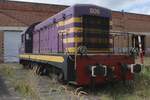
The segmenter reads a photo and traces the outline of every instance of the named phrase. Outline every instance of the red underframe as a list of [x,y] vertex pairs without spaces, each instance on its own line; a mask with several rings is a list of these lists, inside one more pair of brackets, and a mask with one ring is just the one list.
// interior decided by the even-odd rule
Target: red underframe
[[[77,56],[77,77],[76,81],[78,84],[79,85],[89,85],[91,82],[91,77],[87,71],[87,65],[93,65],[99,63],[97,64],[101,64],[106,65],[110,67],[114,66],[115,68],[114,72],[115,74],[115,79],[117,80],[121,80],[121,71],[120,66],[121,62],[123,64],[132,64],[134,63],[134,59],[129,56],[125,55],[90,55],[88,56]],[[96,76],[96,84],[101,84],[107,82],[105,77],[101,76]],[[126,80],[132,80],[133,78],[133,74],[128,71],[128,73],[126,75]]]

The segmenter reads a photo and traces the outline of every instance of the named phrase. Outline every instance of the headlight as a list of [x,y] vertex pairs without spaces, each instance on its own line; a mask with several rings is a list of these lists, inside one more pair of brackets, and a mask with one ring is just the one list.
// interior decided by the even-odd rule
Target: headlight
[[131,73],[140,73],[142,68],[142,65],[140,64],[132,64],[127,67],[131,70]]
[[82,54],[86,54],[87,52],[87,47],[85,46],[81,46],[78,48],[78,52]]
[[88,65],[88,68],[90,73],[92,77],[96,77],[98,75],[107,76],[107,66],[99,64],[100,65]]

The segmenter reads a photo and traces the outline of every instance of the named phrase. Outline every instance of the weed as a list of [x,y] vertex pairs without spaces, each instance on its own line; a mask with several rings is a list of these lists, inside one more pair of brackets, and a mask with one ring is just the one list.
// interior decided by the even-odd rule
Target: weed
[[13,77],[15,73],[15,70],[12,68],[7,66],[3,66],[0,70],[0,72],[6,76],[7,77]]
[[15,90],[23,94],[24,95],[29,95],[33,92],[30,91],[32,91],[30,87],[27,83],[27,82],[23,80],[19,80],[14,84],[15,86],[14,85],[15,89]]
[[26,97],[31,96],[29,97],[34,97],[34,98],[36,97],[35,93],[32,88],[29,82],[28,81],[26,76],[30,73],[22,69],[22,67],[19,68],[18,66],[20,65],[16,64],[1,64],[0,67],[0,74],[7,80],[12,84],[10,84],[14,89],[14,90],[21,94],[22,96]]

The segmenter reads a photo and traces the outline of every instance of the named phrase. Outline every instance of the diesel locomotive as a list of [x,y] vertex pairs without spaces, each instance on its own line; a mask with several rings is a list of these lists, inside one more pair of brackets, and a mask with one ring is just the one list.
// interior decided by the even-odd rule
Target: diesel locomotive
[[23,32],[22,37],[22,46],[21,44],[19,59],[20,57],[20,63],[27,67],[33,68],[37,74],[43,74],[55,72],[59,80],[78,85],[87,85],[91,84],[92,80],[94,79],[95,84],[99,84],[104,83],[111,81],[118,80],[118,81],[123,80],[133,80],[135,73],[139,73],[141,70],[141,64],[135,64],[135,59],[128,54],[129,53],[123,54],[118,54],[113,52],[113,42],[112,35],[110,35],[110,31],[112,23],[111,18],[111,10],[101,7],[95,5],[83,4],[78,4],[73,6],[69,7],[55,15],[42,22],[38,22],[31,25],[28,29]]

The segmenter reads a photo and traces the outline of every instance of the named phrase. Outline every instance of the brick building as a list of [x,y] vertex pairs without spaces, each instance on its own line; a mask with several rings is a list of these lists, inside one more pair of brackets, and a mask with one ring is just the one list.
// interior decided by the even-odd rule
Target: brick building
[[[134,34],[136,36],[129,37],[130,38],[129,41],[129,46],[131,46],[135,45],[137,48],[138,44],[138,40],[137,35],[140,35],[141,37],[142,43],[142,47],[145,53],[145,55],[150,55],[150,46],[149,42],[150,36],[150,15],[137,14],[133,13],[121,12],[113,11],[112,14],[112,23],[113,21],[112,30],[114,32],[121,32],[126,33],[126,32]],[[123,49],[124,49],[123,46],[128,44],[123,44],[126,43],[128,43],[127,39],[128,37],[123,37],[125,38],[120,38],[120,40],[114,39],[118,42],[116,43],[117,46],[115,47],[120,47]],[[125,42],[121,44],[119,45],[121,46],[118,46],[117,43]],[[136,42],[134,45],[134,41]],[[134,39],[136,40],[133,40]]]
[[[41,21],[49,17],[66,8],[68,6],[60,5],[45,4],[37,3],[19,2],[13,1],[9,1],[1,0],[0,3],[0,62],[4,61],[5,62],[13,61],[17,61],[19,60],[15,57],[18,55],[18,49],[21,42],[21,32],[24,30],[33,23]],[[131,13],[127,13],[112,11],[112,23],[113,23],[112,27],[112,31],[115,32],[131,32],[135,34],[139,34],[143,36],[144,36],[143,42],[144,40],[144,46],[146,53],[150,53],[150,44],[147,42],[149,42],[150,26],[150,17],[149,15],[135,14]]]
[[0,62],[4,62],[2,61],[9,62],[18,61],[18,58],[15,56],[17,56],[19,52],[18,53],[19,46],[21,42],[21,32],[27,28],[27,27],[36,22],[42,21],[51,16],[62,10],[68,6],[58,5],[53,5],[34,3],[21,2],[9,1],[1,0],[0,3]]

